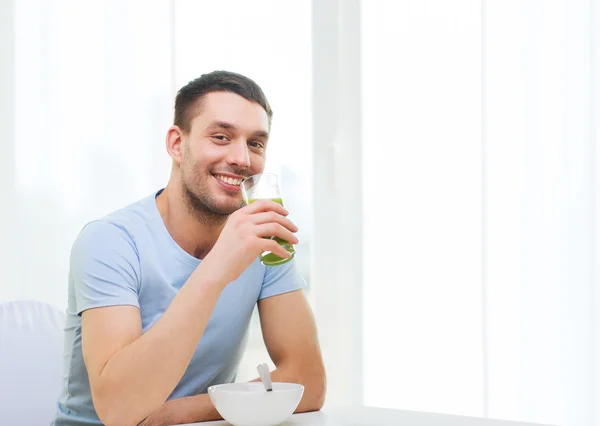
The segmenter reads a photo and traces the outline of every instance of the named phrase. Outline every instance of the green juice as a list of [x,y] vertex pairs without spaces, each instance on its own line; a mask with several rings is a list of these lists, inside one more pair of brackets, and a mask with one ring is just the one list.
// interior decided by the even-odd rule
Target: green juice
[[[265,252],[261,254],[260,258],[262,263],[267,266],[275,266],[284,264],[291,260],[294,256],[295,252],[293,245],[286,241],[278,237],[264,237],[267,238],[274,239],[277,243],[290,253],[291,253],[291,257],[286,259],[279,256],[270,252]],[[271,198],[270,200],[278,203],[283,206],[282,198]],[[247,201],[249,205],[250,204],[259,199],[251,199]]]

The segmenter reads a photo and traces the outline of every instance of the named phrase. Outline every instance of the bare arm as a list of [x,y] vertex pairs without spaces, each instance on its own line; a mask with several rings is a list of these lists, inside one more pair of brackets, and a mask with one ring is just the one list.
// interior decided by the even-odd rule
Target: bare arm
[[290,254],[275,241],[261,237],[275,235],[292,242],[298,242],[293,234],[297,229],[285,216],[288,212],[279,204],[269,201],[259,201],[241,209],[231,215],[217,242],[211,251],[190,277],[161,318],[150,330],[143,334],[139,310],[132,306],[114,306],[88,309],[82,313],[82,350],[89,378],[94,407],[101,421],[108,426],[117,425],[124,426],[135,425],[162,406],[174,389],[186,370],[221,292],[228,283],[236,279],[261,252],[267,250],[272,251],[285,258]]
[[272,373],[272,381],[299,383],[305,385],[305,392],[296,412],[316,411],[321,409],[324,403],[326,390],[326,376],[317,335],[317,330],[313,314],[302,290],[298,290],[264,299],[258,302],[262,330],[267,350],[277,369]]
[[139,426],[167,426],[215,420],[221,420],[222,418],[213,405],[207,393],[197,395],[169,400],[143,422]]
[[[317,411],[323,406],[326,388],[325,372],[318,342],[315,322],[311,311],[302,291],[292,292],[264,299],[258,302],[264,339],[270,356],[277,368],[271,373],[273,381],[300,383],[305,386],[305,392],[296,412]],[[206,393],[194,396],[168,401],[141,425],[146,426],[159,426],[216,420],[221,418]]]
[[184,374],[203,332],[223,286],[202,277],[203,270],[199,267],[184,286],[160,320],[146,333],[142,334],[140,311],[134,306],[119,306],[90,309],[82,313],[82,342],[83,354],[90,382],[94,406],[99,417],[106,425],[135,425],[157,407],[163,404]]

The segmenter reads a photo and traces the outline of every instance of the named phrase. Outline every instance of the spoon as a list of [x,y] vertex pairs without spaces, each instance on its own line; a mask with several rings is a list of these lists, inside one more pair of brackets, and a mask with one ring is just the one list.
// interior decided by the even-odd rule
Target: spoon
[[267,392],[271,392],[273,390],[272,385],[269,368],[267,364],[263,363],[258,365],[257,369],[262,382],[264,385]]

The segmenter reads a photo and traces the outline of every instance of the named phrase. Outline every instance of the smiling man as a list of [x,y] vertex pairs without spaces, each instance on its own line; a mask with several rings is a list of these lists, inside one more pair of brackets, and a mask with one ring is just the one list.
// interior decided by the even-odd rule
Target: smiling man
[[276,369],[272,374],[273,380],[305,384],[305,392],[297,412],[321,409],[325,393],[325,376],[314,319],[303,293],[304,281],[299,277],[293,260],[281,266],[266,267],[257,258],[266,249],[286,259],[290,254],[267,236],[276,236],[296,244],[296,227],[287,217],[288,211],[273,201],[258,201],[242,208],[240,180],[264,170],[272,112],[265,96],[256,82],[238,74],[223,71],[206,74],[184,86],[176,96],[174,125],[167,131],[166,148],[173,161],[171,176],[165,189],[85,226],[72,247],[65,347],[65,376],[54,425],[171,425],[220,418],[206,394],[208,386],[234,381],[246,339],[246,334],[254,306],[258,306],[265,343]]

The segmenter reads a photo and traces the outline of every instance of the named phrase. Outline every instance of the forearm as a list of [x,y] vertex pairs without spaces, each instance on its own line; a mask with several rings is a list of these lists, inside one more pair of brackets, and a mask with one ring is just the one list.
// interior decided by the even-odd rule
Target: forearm
[[114,419],[121,424],[135,424],[160,407],[172,392],[186,370],[201,337],[222,289],[220,285],[202,277],[201,271],[196,270],[174,299],[168,309],[152,328],[137,339],[114,354],[94,379],[92,389],[96,411],[103,414],[105,423]]
[[[298,413],[312,411],[318,411],[323,407],[326,390],[326,383],[325,372],[321,365],[301,368],[290,365],[281,365],[271,372],[271,378],[273,382],[285,382],[302,384],[305,387],[303,396],[301,401],[295,412]],[[252,381],[260,381],[260,378],[258,378]]]
[[199,422],[215,420],[221,420],[222,418],[216,410],[207,393],[193,396],[185,397],[171,400],[166,402],[157,412],[153,414],[144,422],[139,426],[155,426],[174,425]]
[[[145,422],[140,426],[173,425],[207,421],[222,419],[206,393],[198,395],[171,400],[167,402]],[[320,410],[323,405],[325,393],[325,377],[323,368],[305,369],[304,373],[296,368],[282,366],[271,372],[271,377],[274,382],[287,382],[304,384],[305,390],[302,400],[296,410],[296,413]],[[259,377],[252,381],[260,381]]]

